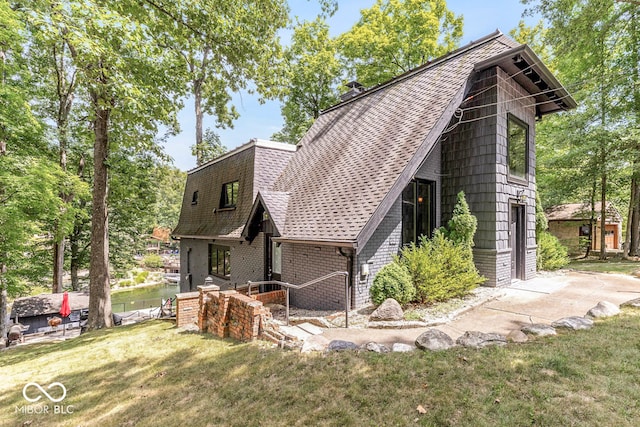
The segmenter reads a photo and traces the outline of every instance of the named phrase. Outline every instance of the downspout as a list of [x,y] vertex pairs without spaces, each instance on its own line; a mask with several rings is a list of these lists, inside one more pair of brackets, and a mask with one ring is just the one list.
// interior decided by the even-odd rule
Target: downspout
[[347,259],[347,270],[349,273],[349,292],[351,301],[350,302],[350,308],[353,308],[354,306],[355,295],[351,295],[355,289],[354,282],[353,265],[354,251],[350,251],[346,253],[344,252],[342,247],[339,247],[338,250],[339,254]]

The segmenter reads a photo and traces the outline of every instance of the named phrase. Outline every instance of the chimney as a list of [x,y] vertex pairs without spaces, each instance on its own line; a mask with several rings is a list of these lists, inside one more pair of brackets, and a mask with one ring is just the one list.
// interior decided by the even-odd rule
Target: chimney
[[356,96],[365,91],[365,89],[363,85],[356,81],[352,81],[344,85],[350,89],[346,92],[340,95],[340,98],[342,102],[346,101]]

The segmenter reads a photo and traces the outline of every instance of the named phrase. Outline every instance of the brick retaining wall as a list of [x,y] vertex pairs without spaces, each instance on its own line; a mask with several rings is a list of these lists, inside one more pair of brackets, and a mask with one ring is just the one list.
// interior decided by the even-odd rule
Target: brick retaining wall
[[182,293],[176,294],[176,327],[184,327],[190,325],[198,325],[199,303],[200,292],[189,292],[187,293]]

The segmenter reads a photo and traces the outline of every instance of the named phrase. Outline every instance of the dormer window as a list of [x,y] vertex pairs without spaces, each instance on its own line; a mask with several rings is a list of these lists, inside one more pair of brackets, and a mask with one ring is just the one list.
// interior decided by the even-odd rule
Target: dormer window
[[198,201],[198,191],[194,191],[192,195],[192,200],[191,204],[193,205],[197,205]]
[[220,209],[231,208],[235,208],[237,204],[238,192],[239,184],[238,186],[238,181],[232,181],[234,182],[225,183],[222,188],[220,204]]

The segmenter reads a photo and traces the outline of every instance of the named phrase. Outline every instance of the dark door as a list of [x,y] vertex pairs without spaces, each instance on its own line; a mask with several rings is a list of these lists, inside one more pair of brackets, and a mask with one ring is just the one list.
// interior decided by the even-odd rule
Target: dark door
[[[272,240],[272,234],[266,233],[265,236],[265,281],[281,281],[281,244]],[[265,292],[277,289],[279,289],[279,285],[266,285],[263,291]]]
[[511,275],[512,279],[524,279],[524,270],[525,248],[526,237],[525,220],[525,205],[511,205],[510,226],[509,234],[510,236],[511,258]]

